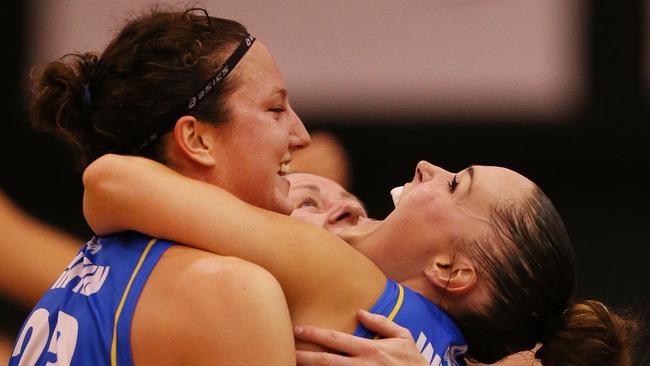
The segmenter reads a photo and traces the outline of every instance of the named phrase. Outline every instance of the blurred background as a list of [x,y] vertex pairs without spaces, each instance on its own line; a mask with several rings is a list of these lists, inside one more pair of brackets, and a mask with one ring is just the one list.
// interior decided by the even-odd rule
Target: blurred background
[[[647,312],[650,305],[650,197],[646,175],[650,162],[650,0],[605,1],[601,0],[415,0],[404,2],[385,0],[327,1],[273,0],[194,1],[190,5],[205,7],[213,15],[239,20],[269,47],[285,77],[293,106],[312,133],[326,135],[344,157],[341,183],[363,199],[372,217],[384,217],[392,208],[388,190],[411,179],[416,162],[425,159],[453,171],[471,164],[502,165],[518,171],[537,182],[558,206],[575,244],[578,264],[578,296],[598,299],[608,304]],[[0,143],[0,187],[21,209],[38,219],[78,238],[80,243],[92,235],[82,217],[80,173],[75,170],[74,152],[52,137],[32,131],[25,116],[30,68],[73,51],[101,50],[126,18],[152,3],[138,0],[116,1],[33,0],[17,2],[3,16],[9,30],[2,34],[8,62],[5,68],[5,112]],[[14,335],[27,314],[26,308],[6,294],[0,294],[1,328]]]

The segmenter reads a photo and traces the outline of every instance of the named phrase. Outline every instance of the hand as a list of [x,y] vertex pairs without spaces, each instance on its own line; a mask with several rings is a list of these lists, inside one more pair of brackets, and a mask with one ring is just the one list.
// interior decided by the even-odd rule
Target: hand
[[298,350],[296,354],[298,365],[307,366],[313,365],[342,366],[363,366],[367,365],[390,366],[429,366],[418,350],[409,331],[389,320],[383,316],[370,313],[364,310],[360,310],[357,315],[361,323],[367,328],[386,338],[374,340],[358,337],[337,331],[308,326],[296,326],[295,335],[298,339],[323,346],[348,355],[342,355],[325,352],[304,351]]

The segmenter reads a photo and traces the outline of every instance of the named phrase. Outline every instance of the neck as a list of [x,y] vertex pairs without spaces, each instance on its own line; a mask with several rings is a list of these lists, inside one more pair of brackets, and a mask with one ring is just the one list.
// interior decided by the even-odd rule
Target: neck
[[444,299],[444,294],[437,291],[431,284],[426,277],[422,273],[422,275],[412,278],[404,280],[400,282],[403,285],[408,287],[412,290],[422,295],[428,299],[428,300],[437,305],[440,305],[441,299]]

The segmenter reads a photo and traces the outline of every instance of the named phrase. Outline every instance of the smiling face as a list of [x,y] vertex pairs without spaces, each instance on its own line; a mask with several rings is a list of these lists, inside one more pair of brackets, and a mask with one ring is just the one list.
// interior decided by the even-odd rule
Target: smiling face
[[230,120],[223,124],[214,128],[218,146],[213,153],[216,160],[214,183],[234,194],[243,200],[253,205],[286,214],[291,213],[292,205],[288,199],[289,183],[285,177],[292,152],[309,144],[309,136],[302,122],[289,105],[287,91],[282,77],[274,61],[266,48],[261,42],[256,41],[234,71],[237,85],[227,102]]
[[413,180],[405,184],[401,194],[396,197],[398,202],[394,211],[386,218],[382,224],[367,230],[360,231],[360,235],[352,235],[346,238],[354,246],[377,264],[390,277],[400,282],[422,275],[422,269],[432,265],[433,258],[442,253],[453,253],[462,250],[465,243],[492,235],[493,226],[490,215],[492,206],[522,201],[531,195],[535,186],[532,182],[515,172],[504,168],[483,166],[473,166],[455,174],[426,162],[419,162]]
[[314,224],[327,230],[334,234],[339,235],[343,231],[356,226],[359,220],[367,219],[367,214],[358,198],[347,191],[334,181],[320,176],[304,173],[294,173],[287,176],[291,183],[289,197],[293,205],[292,217]]

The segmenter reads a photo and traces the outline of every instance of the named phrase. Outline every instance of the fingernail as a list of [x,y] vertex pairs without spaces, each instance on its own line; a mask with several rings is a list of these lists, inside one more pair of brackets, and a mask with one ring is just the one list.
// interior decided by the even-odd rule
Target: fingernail
[[296,326],[294,329],[294,333],[297,335],[299,335],[303,333],[304,329],[302,326]]

